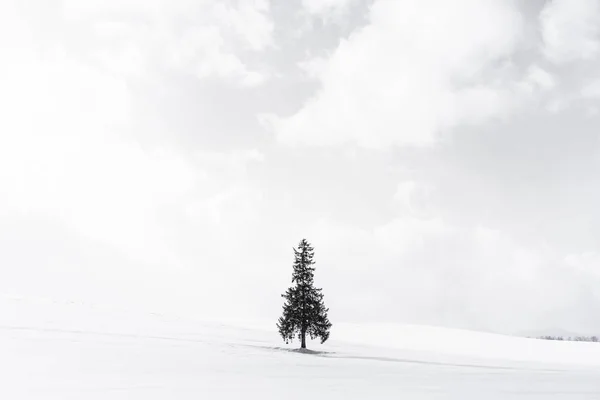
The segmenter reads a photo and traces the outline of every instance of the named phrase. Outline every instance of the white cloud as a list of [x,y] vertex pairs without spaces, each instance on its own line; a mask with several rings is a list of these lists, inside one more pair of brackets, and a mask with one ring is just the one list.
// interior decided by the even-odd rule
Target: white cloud
[[148,243],[157,242],[157,213],[163,204],[168,204],[189,190],[195,182],[196,173],[178,154],[163,148],[144,149],[129,136],[131,93],[125,81],[80,62],[66,54],[60,47],[45,51],[44,58],[33,52],[9,55],[11,62],[0,65],[0,82],[4,90],[0,94],[0,108],[4,116],[0,121],[0,203],[4,212],[44,216],[59,220],[84,236],[130,250],[135,256],[154,257],[147,250]]
[[[597,193],[596,115],[581,119],[577,105],[593,106],[600,92],[589,73],[593,63],[568,64],[569,68],[556,68],[521,34],[522,20],[514,2],[488,0],[434,1],[375,1],[365,26],[348,35],[346,29],[316,29],[288,47],[298,24],[334,17],[338,6],[348,12],[345,22],[362,24],[363,4],[314,1],[315,15],[298,14],[300,2],[283,2],[271,11],[267,1],[166,0],[66,1],[65,18],[56,12],[16,16],[9,14],[29,10],[13,2],[0,2],[0,111],[0,239],[10,244],[0,254],[0,290],[63,295],[75,300],[90,299],[89,288],[102,303],[121,290],[120,299],[202,317],[247,315],[275,318],[280,309],[279,295],[289,282],[291,247],[304,235],[317,247],[317,282],[323,285],[333,320],[388,320],[511,331],[560,325],[570,330],[599,327],[592,318],[600,303],[590,292],[597,283],[597,254],[592,251],[599,232],[593,223]],[[293,148],[281,146],[252,124],[254,112],[265,112],[260,122],[273,125],[282,142],[331,145],[335,148]],[[312,58],[300,65],[321,88],[307,99],[308,86],[290,63],[308,54],[325,55],[340,36],[346,37],[329,56]],[[259,91],[246,91],[236,86],[255,85],[270,77],[261,69],[282,68],[280,77]],[[525,104],[528,111],[502,125],[494,122]],[[236,85],[190,85],[190,76]],[[302,101],[305,106],[289,118],[274,118],[273,113],[297,110]],[[411,144],[395,151],[373,151],[355,145],[380,149]],[[546,104],[557,114],[544,115]],[[526,33],[539,26],[535,18]],[[271,16],[279,17],[275,31]]]
[[[569,325],[586,333],[598,326],[589,317],[590,303],[585,301],[579,292],[581,279],[597,280],[596,272],[577,270],[540,243],[524,245],[513,240],[503,232],[482,226],[458,227],[438,218],[426,219],[403,216],[371,229],[363,229],[323,220],[313,226],[309,233],[318,251],[319,273],[320,282],[326,291],[330,305],[340,319],[400,320],[405,323],[438,324],[457,327],[466,327],[510,333],[536,328],[544,329],[569,321]],[[363,300],[378,305],[369,311],[364,307]],[[344,276],[344,287],[338,285],[340,276]],[[571,308],[573,304],[580,304],[581,310]]]
[[587,83],[583,89],[582,88],[581,94],[584,98],[591,99],[600,99],[600,79],[598,80],[592,81]]
[[[229,271],[240,263],[228,246],[230,239],[240,243],[248,238],[250,226],[258,226],[257,209],[261,204],[263,193],[245,178],[247,164],[263,162],[264,156],[258,150],[221,151],[182,151],[172,135],[181,133],[170,125],[157,127],[161,139],[145,141],[145,132],[136,130],[145,115],[138,93],[125,76],[98,67],[57,37],[40,42],[44,30],[14,10],[16,15],[0,14],[13,24],[0,24],[14,36],[0,54],[0,109],[3,116],[0,120],[0,234],[3,240],[16,226],[23,235],[13,240],[19,250],[0,256],[1,291],[10,288],[23,294],[42,292],[51,296],[99,296],[95,299],[111,303],[115,298],[156,308],[154,289],[170,292],[163,306],[168,308],[179,301],[180,309],[216,292],[230,279]],[[121,45],[131,40],[135,48],[139,43],[135,24],[100,23],[94,25],[98,34]],[[134,75],[152,66],[151,51],[141,46],[144,62],[125,66]],[[22,257],[18,251],[31,251],[32,244],[40,256]],[[45,287],[31,282],[31,275],[48,282]],[[148,29],[149,40],[160,36],[157,29]],[[96,21],[96,10],[81,18]],[[230,75],[226,79],[247,79],[243,74]],[[48,247],[37,242],[55,240]],[[136,11],[138,3],[128,3]],[[106,296],[107,289],[116,295]],[[198,282],[200,272],[205,276]]]
[[236,227],[259,222],[259,216],[257,210],[263,198],[262,192],[258,189],[247,183],[234,183],[234,184],[210,197],[188,204],[186,211],[187,215],[203,223],[207,222],[211,224],[212,235],[218,234],[231,238],[231,233],[235,231]]
[[270,122],[282,142],[323,145],[337,145],[351,142],[365,147],[384,148],[392,144],[427,145],[433,143],[440,132],[464,123],[477,123],[503,114],[512,107],[514,91],[518,91],[514,74],[501,66],[502,60],[510,55],[517,46],[521,30],[522,18],[511,2],[489,0],[483,1],[464,0],[458,3],[432,0],[402,2],[379,0],[371,7],[368,26],[353,33],[348,39],[343,41],[320,69],[321,89],[295,114],[288,118],[271,118]]
[[264,163],[265,157],[261,152],[256,149],[249,149],[247,150],[232,150],[227,152],[205,151],[200,151],[196,152],[196,156],[200,164],[204,167],[210,170],[229,171],[237,176],[244,176],[247,167],[249,163]]
[[547,3],[540,16],[542,38],[544,42],[543,52],[550,61],[558,64],[575,61],[594,59],[600,51],[600,3],[596,0],[554,0]]
[[332,15],[339,15],[344,12],[348,10],[348,8],[357,3],[357,0],[302,0],[302,4],[304,8],[307,12],[311,14],[320,16],[325,17]]
[[110,0],[103,2],[92,2],[67,1],[64,5],[64,13],[70,22],[93,21],[94,33],[100,44],[89,51],[111,71],[127,74],[141,75],[158,66],[164,66],[193,75],[200,79],[217,78],[247,86],[257,86],[265,81],[267,73],[254,70],[243,61],[240,54],[245,51],[262,51],[273,44],[272,36],[274,27],[270,17],[269,1],[265,0],[241,1],[176,1],[157,0],[150,2],[131,0],[124,2]]
[[179,40],[176,47],[170,49],[169,65],[179,70],[188,71],[201,79],[215,76],[224,79],[231,79],[240,83],[245,86],[253,86],[258,85],[264,81],[265,77],[260,73],[248,70],[247,66],[235,55],[224,50],[224,41],[218,29],[214,27],[199,27],[187,31]]
[[270,5],[269,0],[246,0],[244,1],[239,1],[233,6],[224,2],[218,2],[215,6],[214,13],[217,19],[235,32],[240,40],[244,41],[248,48],[255,51],[261,51],[268,47],[273,45],[273,38],[274,24],[269,17]]
[[536,87],[542,90],[548,90],[553,89],[556,85],[556,80],[552,75],[542,68],[536,65],[533,65],[529,67],[527,78],[529,82]]
[[323,72],[327,65],[327,59],[320,57],[314,57],[299,63],[299,67],[306,73],[307,77],[312,78],[319,78]]
[[[600,282],[600,270],[597,265],[600,265],[600,255],[596,252],[591,251],[583,253],[575,254],[570,254],[564,257],[565,263],[570,267],[589,277],[593,277],[594,281]],[[598,296],[598,300],[600,301],[600,296]]]
[[430,199],[433,194],[433,188],[423,183],[411,180],[407,181],[399,182],[393,197],[397,204],[396,208],[400,213],[420,217],[425,217],[429,212],[429,207]]
[[203,171],[207,171],[207,178],[198,191],[197,195],[186,204],[186,214],[197,220],[214,224],[211,229],[218,231],[226,235],[240,225],[245,223],[256,222],[258,217],[257,209],[262,200],[262,193],[260,189],[252,185],[248,178],[248,168],[254,164],[260,164],[264,162],[264,155],[256,149],[250,150],[234,150],[226,152],[208,151],[198,151],[195,155],[196,163]]

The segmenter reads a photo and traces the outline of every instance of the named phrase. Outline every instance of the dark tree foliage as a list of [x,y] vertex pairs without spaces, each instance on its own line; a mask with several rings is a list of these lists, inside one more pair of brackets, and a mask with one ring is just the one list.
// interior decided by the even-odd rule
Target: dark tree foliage
[[301,342],[301,348],[306,349],[306,334],[312,339],[319,338],[322,344],[329,338],[329,331],[332,325],[327,316],[328,309],[324,306],[322,290],[314,287],[314,249],[304,238],[299,244],[298,249],[294,249],[295,258],[293,269],[292,282],[294,286],[290,287],[282,297],[286,300],[283,306],[283,314],[279,319],[277,325],[280,334],[286,343],[293,341],[295,335]]

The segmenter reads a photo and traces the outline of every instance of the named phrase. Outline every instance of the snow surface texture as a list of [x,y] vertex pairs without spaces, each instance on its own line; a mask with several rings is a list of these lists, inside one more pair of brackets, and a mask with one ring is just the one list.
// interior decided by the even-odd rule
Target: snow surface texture
[[410,326],[335,325],[329,344],[308,343],[311,350],[303,354],[294,349],[298,346],[283,346],[273,326],[192,321],[188,319],[104,309],[88,305],[5,297],[0,297],[0,399],[75,399],[80,400],[103,399],[329,399],[600,399],[600,343],[554,342],[438,328]]

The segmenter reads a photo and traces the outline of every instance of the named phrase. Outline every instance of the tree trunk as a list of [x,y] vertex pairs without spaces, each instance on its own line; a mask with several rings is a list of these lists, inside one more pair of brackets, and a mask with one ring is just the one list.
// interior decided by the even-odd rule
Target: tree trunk
[[302,349],[306,349],[306,331],[304,330],[302,330],[301,335],[301,347]]

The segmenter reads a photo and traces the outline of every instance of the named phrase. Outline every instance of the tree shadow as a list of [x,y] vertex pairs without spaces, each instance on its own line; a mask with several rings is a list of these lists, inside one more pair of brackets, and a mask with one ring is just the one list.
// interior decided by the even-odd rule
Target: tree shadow
[[259,348],[267,350],[280,351],[285,352],[302,354],[318,356],[324,356],[337,354],[335,352],[321,351],[313,350],[309,349],[295,348],[290,348],[274,346],[267,346],[249,345],[252,347]]

